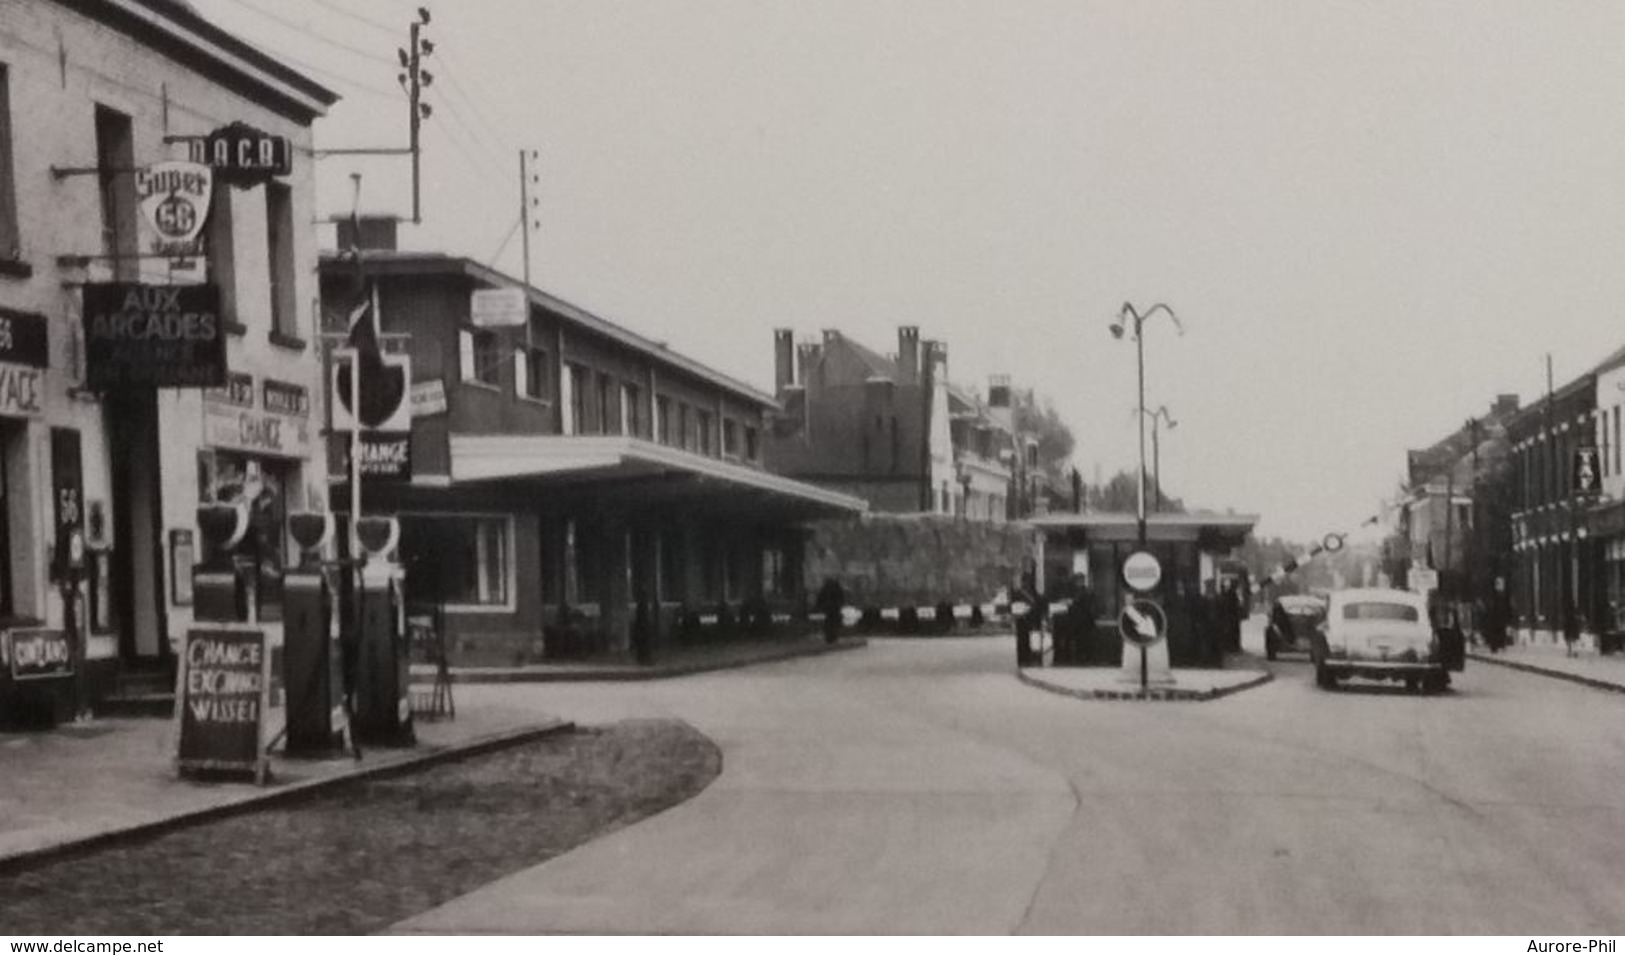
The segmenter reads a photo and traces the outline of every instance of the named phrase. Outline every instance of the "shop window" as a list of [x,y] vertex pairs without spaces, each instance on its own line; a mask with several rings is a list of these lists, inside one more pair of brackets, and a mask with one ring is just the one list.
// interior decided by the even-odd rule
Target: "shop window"
[[[274,621],[282,619],[282,580],[289,552],[286,519],[289,507],[289,489],[293,485],[296,472],[290,465],[233,453],[204,451],[199,454],[199,500],[231,503],[246,499],[250,507],[250,533],[235,550],[235,556],[247,559],[257,567],[256,605],[260,620]],[[219,555],[205,537],[201,558],[211,562]]]
[[495,515],[446,515],[400,514],[401,533],[400,553],[407,573],[407,591],[415,599],[462,607],[499,608],[509,606],[511,595],[510,578],[512,571],[510,534],[511,518]]
[[493,387],[500,387],[500,348],[497,334],[493,331],[462,329],[459,334],[459,352],[460,376],[463,381],[476,383]]
[[299,331],[295,291],[294,212],[291,187],[283,183],[270,182],[265,187],[272,338],[286,344],[298,344]]
[[0,63],[0,262],[19,262],[22,256],[15,183],[9,101],[9,73],[7,64]]
[[574,574],[577,584],[577,599],[579,603],[596,604],[602,599],[603,547],[604,527],[596,522],[582,521],[576,525],[572,558],[574,562]]

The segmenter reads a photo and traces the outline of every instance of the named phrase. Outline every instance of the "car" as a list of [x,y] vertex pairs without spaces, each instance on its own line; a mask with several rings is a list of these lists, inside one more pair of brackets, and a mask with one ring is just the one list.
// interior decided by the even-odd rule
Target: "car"
[[1415,592],[1382,588],[1358,588],[1334,592],[1329,599],[1325,621],[1318,627],[1311,650],[1317,686],[1332,690],[1342,681],[1353,677],[1404,682],[1408,689],[1432,693],[1440,692],[1450,683],[1449,670],[1430,616],[1426,596]]
[[1265,647],[1267,659],[1275,660],[1280,652],[1310,652],[1317,626],[1325,620],[1327,604],[1324,599],[1311,595],[1283,595],[1275,600],[1271,607],[1265,632]]

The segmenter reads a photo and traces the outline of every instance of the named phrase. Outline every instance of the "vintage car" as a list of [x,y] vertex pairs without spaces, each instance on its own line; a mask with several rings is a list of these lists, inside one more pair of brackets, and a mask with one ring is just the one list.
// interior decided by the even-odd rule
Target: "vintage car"
[[1265,647],[1267,659],[1275,660],[1280,652],[1310,652],[1317,627],[1325,619],[1327,604],[1325,598],[1309,595],[1283,595],[1274,601],[1269,612],[1265,633]]
[[1326,620],[1318,627],[1311,651],[1317,685],[1324,689],[1334,689],[1340,681],[1353,677],[1404,682],[1408,688],[1432,693],[1442,691],[1450,682],[1449,671],[1429,613],[1426,596],[1414,592],[1390,589],[1367,588],[1336,591],[1329,598]]

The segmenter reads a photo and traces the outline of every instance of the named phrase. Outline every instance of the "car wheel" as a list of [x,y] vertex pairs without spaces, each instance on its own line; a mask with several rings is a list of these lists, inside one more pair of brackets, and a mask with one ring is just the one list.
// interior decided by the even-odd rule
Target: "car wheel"
[[1326,666],[1317,663],[1315,674],[1316,683],[1322,689],[1330,690],[1335,688],[1337,684],[1336,678]]
[[1416,677],[1407,677],[1404,682],[1407,692],[1416,692],[1422,687],[1422,681]]
[[1423,684],[1424,693],[1435,694],[1442,693],[1447,685],[1446,681],[1441,675],[1435,674],[1431,674],[1424,679]]

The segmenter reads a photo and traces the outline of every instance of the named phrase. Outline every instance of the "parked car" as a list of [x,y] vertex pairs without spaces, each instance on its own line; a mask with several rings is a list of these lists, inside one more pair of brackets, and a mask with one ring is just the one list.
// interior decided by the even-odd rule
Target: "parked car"
[[1362,588],[1334,592],[1329,599],[1326,621],[1318,628],[1311,651],[1317,684],[1324,689],[1334,689],[1340,681],[1353,677],[1404,682],[1409,689],[1430,692],[1441,692],[1451,680],[1429,613],[1426,598],[1422,594],[1394,589]]
[[1280,652],[1310,652],[1317,627],[1325,620],[1327,605],[1325,599],[1310,595],[1285,595],[1276,599],[1271,607],[1265,633],[1265,646],[1267,659],[1274,660]]

